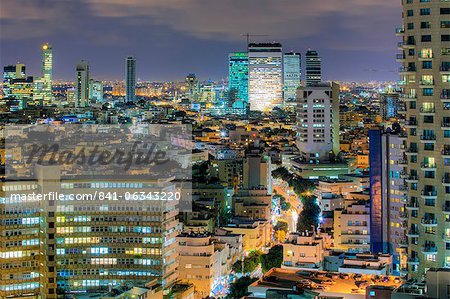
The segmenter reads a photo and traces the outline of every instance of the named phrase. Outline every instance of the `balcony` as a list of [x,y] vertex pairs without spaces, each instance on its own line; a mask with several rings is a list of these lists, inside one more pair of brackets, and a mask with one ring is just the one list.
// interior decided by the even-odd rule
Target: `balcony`
[[409,247],[408,240],[407,238],[403,238],[399,240],[398,245],[399,247],[403,248],[407,248]]
[[429,86],[434,86],[434,81],[420,80],[419,83],[419,87],[424,88],[431,87]]
[[398,217],[401,221],[405,221],[408,220],[408,214],[404,212],[402,212],[404,213],[400,212]]
[[405,32],[404,28],[400,27],[399,27],[395,29],[395,32],[396,36],[403,36]]
[[421,165],[421,169],[425,171],[435,171],[437,167],[436,164],[437,163],[428,163],[422,162]]
[[422,190],[421,195],[422,198],[427,199],[436,199],[437,197],[437,191],[428,191]]
[[420,114],[423,115],[434,115],[435,113],[435,108],[420,108]]
[[427,254],[437,254],[437,247],[435,246],[423,246],[422,249],[422,253]]
[[397,54],[396,57],[396,61],[399,62],[404,62],[406,57],[404,56],[406,55],[401,54]]
[[450,158],[450,148],[445,148],[441,151],[441,155],[444,157],[442,158]]
[[414,201],[411,201],[407,203],[405,207],[408,210],[418,210],[419,206],[418,202]]
[[437,221],[434,217],[434,219],[430,219],[422,218],[421,220],[421,224],[425,227],[436,227],[437,225]]
[[443,176],[442,183],[445,187],[450,186],[450,177],[444,177]]
[[405,185],[399,185],[398,190],[403,191],[408,191],[408,187]]
[[446,214],[450,214],[450,206],[448,205],[444,205],[442,209],[443,213]]
[[435,143],[436,141],[436,136],[434,135],[421,135],[420,137],[420,141],[423,143]]
[[397,113],[400,114],[406,114],[407,112],[407,111],[406,107],[402,106],[399,106],[397,109]]
[[441,125],[441,129],[443,130],[450,129],[450,122],[442,122]]
[[450,243],[450,235],[444,233],[443,236],[444,241],[448,243]]
[[418,177],[414,175],[410,175],[404,178],[407,183],[417,183],[418,181]]
[[413,265],[418,265],[420,263],[418,258],[416,257],[410,257],[412,258],[408,258],[407,263]]
[[417,120],[413,119],[411,120],[409,120],[405,121],[405,125],[404,123],[405,128],[417,128],[418,122],[417,124]]
[[400,67],[399,70],[400,75],[404,75],[411,74],[416,72],[416,68],[414,67],[408,67],[402,66],[404,67]]
[[417,96],[414,94],[403,94],[399,97],[403,100],[406,101],[415,101],[417,100]]
[[407,237],[415,238],[418,238],[419,236],[419,232],[416,230],[410,230],[406,233]]
[[432,53],[419,53],[418,58],[420,61],[425,60],[430,60],[434,58]]
[[450,100],[450,94],[445,93],[441,93],[440,97],[441,101],[445,102],[449,102]]
[[406,81],[405,80],[401,80],[397,82],[397,85],[400,86],[405,86],[406,85]]
[[399,133],[397,136],[398,138],[402,140],[406,140],[408,137],[408,135],[407,134],[403,132],[404,133]]
[[400,159],[396,161],[396,164],[402,166],[407,166],[408,162],[406,159]]
[[450,74],[450,67],[448,66],[441,66],[440,69],[441,74],[446,74],[446,75]]
[[407,148],[405,151],[405,155],[417,155],[418,153],[417,149],[415,148]]

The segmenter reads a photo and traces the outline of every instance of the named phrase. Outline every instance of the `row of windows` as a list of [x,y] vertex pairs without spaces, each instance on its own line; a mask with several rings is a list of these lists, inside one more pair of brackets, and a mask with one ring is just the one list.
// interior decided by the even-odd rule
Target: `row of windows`
[[[431,27],[431,26],[430,22],[426,21],[422,21],[421,23],[420,21],[420,29],[430,29]],[[450,28],[450,21],[445,20],[440,22],[440,28],[444,29],[446,28]],[[405,27],[409,30],[413,30],[415,27],[414,23],[412,22],[408,23],[407,22],[407,27]]]
[[[431,8],[422,8],[419,10],[419,14],[422,15],[431,15]],[[442,8],[441,6],[440,11],[440,15],[445,15],[450,14],[450,8],[444,7]],[[414,16],[414,10],[410,9],[412,10],[407,10],[406,14],[408,18]]]

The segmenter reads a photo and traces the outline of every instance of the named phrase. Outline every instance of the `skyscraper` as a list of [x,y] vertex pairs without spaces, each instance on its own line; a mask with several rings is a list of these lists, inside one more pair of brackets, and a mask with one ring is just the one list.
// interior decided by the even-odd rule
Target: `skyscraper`
[[306,63],[306,86],[311,86],[315,84],[319,83],[322,81],[321,72],[321,58],[317,52],[318,51],[312,50],[308,50],[305,55]]
[[42,46],[42,79],[41,77],[42,83],[42,92],[44,101],[51,101],[53,98],[52,90],[53,72],[53,57],[52,46],[47,43]]
[[76,107],[85,107],[88,105],[89,97],[89,65],[87,61],[82,60],[77,64],[76,71],[76,104],[75,102]]
[[429,268],[450,267],[450,143],[449,139],[450,135],[450,38],[449,23],[450,9],[447,1],[438,0],[420,1],[403,1],[403,26],[396,31],[403,38],[398,46],[402,53],[396,58],[404,64],[400,70],[400,85],[403,89],[403,98],[406,104],[407,146],[408,163],[404,173],[408,183],[408,205],[415,208],[409,210],[408,231],[409,242],[408,253],[408,272],[411,277],[421,278]]
[[97,81],[93,79],[90,79],[89,84],[89,98],[90,100],[94,100],[97,102],[102,102],[103,100],[103,85],[101,81]]
[[296,93],[297,89],[300,85],[301,81],[301,53],[290,52],[284,54],[283,63],[283,85],[284,83],[283,93],[284,105],[296,105]]
[[370,174],[370,221],[371,225],[370,232],[371,253],[388,253],[393,255],[393,273],[397,275],[401,274],[405,274],[406,264],[406,250],[407,246],[406,233],[407,220],[406,209],[406,189],[404,179],[402,176],[404,165],[407,163],[404,155],[404,144],[405,136],[403,132],[399,132],[393,129],[373,128],[369,130],[369,144],[370,148],[369,152]]
[[282,103],[283,96],[282,55],[282,45],[279,43],[250,43],[248,46],[249,68],[249,96],[250,110],[270,111],[275,107],[279,107]]
[[128,56],[126,59],[126,102],[134,102],[136,97],[136,60],[133,56]]
[[249,73],[248,64],[248,54],[245,52],[234,52],[229,54],[229,86],[230,98],[233,103],[236,100],[240,100],[244,102],[248,102],[248,71]]
[[199,96],[199,83],[197,78],[195,74],[188,74],[185,79],[186,93],[187,97],[192,101],[197,101]]
[[313,163],[326,162],[330,160],[330,153],[337,155],[339,151],[339,86],[336,82],[317,84],[313,86],[300,87],[299,96],[297,107],[298,122],[297,129],[297,146],[306,162]]

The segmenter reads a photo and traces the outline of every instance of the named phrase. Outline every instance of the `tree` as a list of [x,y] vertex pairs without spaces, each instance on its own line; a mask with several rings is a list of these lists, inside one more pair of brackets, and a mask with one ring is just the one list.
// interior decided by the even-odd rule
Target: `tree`
[[[263,254],[259,251],[252,251],[249,255],[249,256],[244,258],[244,273],[250,273],[254,271],[258,266],[260,263],[260,256]],[[242,261],[240,260],[233,264],[232,269],[237,273],[242,273]]]
[[279,230],[286,232],[288,232],[288,223],[285,221],[279,220],[275,226],[274,229],[276,231],[281,231]]
[[226,298],[232,299],[241,298],[244,296],[249,295],[248,290],[248,286],[257,280],[257,278],[252,278],[249,276],[243,276],[235,281],[235,282],[231,283],[229,290],[229,293],[228,293]]
[[281,245],[277,245],[271,248],[270,248],[268,253],[261,256],[261,263],[262,269],[264,273],[268,271],[272,268],[280,268],[283,260],[283,246]]
[[319,218],[321,210],[318,204],[315,196],[305,196],[302,198],[303,204],[303,210],[300,212],[297,224],[297,232],[303,232],[307,230],[310,231],[313,229],[317,229],[319,225]]

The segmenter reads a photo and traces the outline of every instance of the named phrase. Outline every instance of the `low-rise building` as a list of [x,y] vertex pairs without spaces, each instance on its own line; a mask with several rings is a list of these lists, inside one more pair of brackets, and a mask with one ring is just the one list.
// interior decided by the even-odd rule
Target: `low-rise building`
[[312,269],[321,270],[324,257],[324,239],[314,233],[304,232],[302,233],[291,233],[283,244],[283,257],[282,268],[301,269]]
[[178,268],[179,279],[183,282],[192,283],[195,287],[195,298],[204,298],[210,295],[213,290],[222,282],[222,276],[227,274],[229,267],[226,262],[229,254],[229,248],[226,243],[215,243],[209,234],[198,234],[192,233],[188,234],[184,233],[177,236],[178,246],[178,251],[179,255],[178,260],[179,263]]

